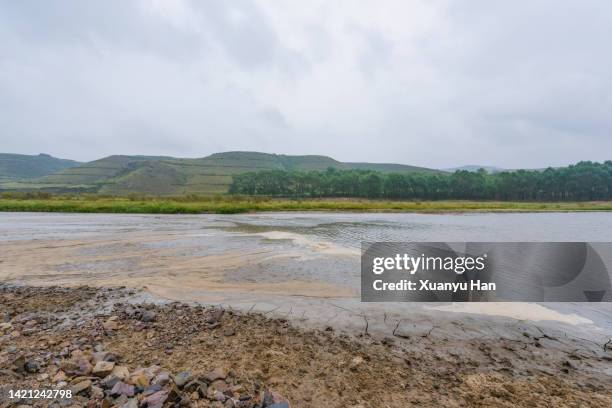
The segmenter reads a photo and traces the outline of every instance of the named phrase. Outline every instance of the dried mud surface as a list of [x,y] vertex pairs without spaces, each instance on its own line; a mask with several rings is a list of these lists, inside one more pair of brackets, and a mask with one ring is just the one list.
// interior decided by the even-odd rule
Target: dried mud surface
[[[290,322],[260,313],[248,313],[174,302],[151,302],[139,292],[125,288],[57,287],[31,287],[0,285],[0,406],[149,407],[191,406],[196,407],[412,407],[612,407],[612,373],[604,371],[612,366],[612,344],[604,344],[597,353],[588,348],[564,352],[553,348],[557,340],[549,336],[524,333],[524,340],[446,340],[429,336],[380,338],[366,333],[354,336],[337,332],[333,329],[311,330],[294,326]],[[9,400],[9,389],[56,389],[61,387],[79,392],[71,400]],[[132,393],[112,392],[113,375],[96,369],[99,360],[121,368],[121,381]],[[211,380],[210,373],[224,373],[221,379]]]

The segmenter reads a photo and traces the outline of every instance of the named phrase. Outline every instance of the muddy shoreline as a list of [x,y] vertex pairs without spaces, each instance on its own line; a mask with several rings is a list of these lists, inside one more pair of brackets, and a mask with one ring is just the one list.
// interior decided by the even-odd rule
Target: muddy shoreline
[[[140,406],[247,407],[370,407],[443,406],[454,407],[577,406],[612,407],[612,374],[606,371],[612,364],[612,344],[564,344],[564,340],[544,333],[522,332],[519,340],[504,337],[463,340],[423,334],[385,337],[370,333],[346,334],[331,328],[307,329],[264,313],[240,312],[231,309],[165,301],[134,289],[81,287],[69,288],[1,285],[0,290],[0,383],[2,387],[0,407],[25,405],[44,406],[136,407]],[[79,392],[72,400],[7,400],[9,389],[56,389],[60,386]],[[115,388],[117,382],[108,371],[111,365],[120,369],[122,387]],[[224,376],[210,381],[213,372]]]

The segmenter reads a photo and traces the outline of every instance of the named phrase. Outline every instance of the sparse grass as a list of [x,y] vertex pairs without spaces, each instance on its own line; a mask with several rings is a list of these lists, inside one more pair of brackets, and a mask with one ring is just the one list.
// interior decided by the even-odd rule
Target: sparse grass
[[47,197],[3,195],[0,199],[0,211],[29,212],[59,212],[104,213],[179,214],[217,213],[226,214],[269,211],[309,211],[402,212],[436,213],[453,212],[555,212],[578,211],[612,211],[612,202],[509,202],[487,201],[401,201],[346,199],[311,199],[295,200],[258,197],[229,196],[223,195],[208,197],[190,195],[181,197],[155,198],[142,196],[110,197],[91,195],[45,196]]

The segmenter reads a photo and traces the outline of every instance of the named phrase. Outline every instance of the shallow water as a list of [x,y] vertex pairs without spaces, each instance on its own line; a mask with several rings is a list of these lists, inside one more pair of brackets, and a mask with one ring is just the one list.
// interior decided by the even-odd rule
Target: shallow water
[[[229,215],[141,215],[107,214],[0,213],[0,280],[36,284],[64,284],[123,285],[146,288],[151,292],[168,298],[232,304],[236,306],[256,304],[263,308],[283,307],[311,312],[318,318],[332,320],[338,315],[330,312],[335,306],[354,311],[360,308],[376,309],[382,313],[405,313],[416,309],[405,304],[365,305],[358,302],[360,246],[362,241],[589,241],[612,242],[612,213],[592,212],[586,213],[422,214],[376,213],[272,213]],[[558,304],[551,313],[531,309],[533,319],[584,322],[593,322],[599,327],[612,328],[612,308],[608,305]],[[437,314],[452,312],[478,313],[478,306],[438,309]],[[491,308],[497,315],[513,308]],[[525,316],[525,308],[521,307],[516,316]]]

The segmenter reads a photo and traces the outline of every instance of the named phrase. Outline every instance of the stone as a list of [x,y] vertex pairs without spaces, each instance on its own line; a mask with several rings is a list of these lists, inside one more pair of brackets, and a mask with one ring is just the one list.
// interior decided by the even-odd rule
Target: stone
[[113,316],[108,319],[102,324],[103,328],[108,331],[113,331],[118,329],[118,324],[116,320],[119,318],[117,316]]
[[12,361],[12,367],[15,372],[21,373],[25,372],[25,367],[26,361],[24,355],[20,355]]
[[143,322],[152,322],[156,320],[156,314],[154,311],[146,310],[141,314],[140,320]]
[[197,380],[190,380],[185,386],[184,384],[183,390],[188,392],[192,392],[197,390],[199,386],[205,384]]
[[147,376],[143,373],[139,373],[141,374],[134,374],[128,379],[128,383],[144,388],[148,386],[149,384],[149,380]]
[[128,378],[129,376],[129,371],[127,367],[123,366],[119,366],[115,365],[112,370],[111,375],[113,375],[122,381]]
[[144,389],[143,394],[145,396],[147,396],[155,393],[162,390],[162,386],[158,384],[153,384]]
[[117,358],[116,357],[113,353],[111,353],[104,351],[100,351],[93,353],[93,360],[94,364],[95,364],[101,361],[116,362]]
[[170,381],[170,377],[168,373],[164,372],[160,372],[153,380],[153,383],[156,384],[165,385]]
[[138,400],[135,398],[130,398],[129,400],[122,405],[121,404],[121,408],[138,408]]
[[186,383],[190,381],[191,377],[191,372],[189,371],[185,371],[178,373],[173,379],[175,384],[180,388],[182,388]]
[[72,393],[76,395],[82,392],[86,391],[90,389],[93,383],[89,380],[85,380],[75,384],[71,387]]
[[40,365],[35,361],[31,361],[31,360],[25,362],[24,367],[25,371],[29,373],[37,373],[40,369]]
[[207,395],[208,391],[208,387],[205,383],[201,383],[201,384],[202,385],[198,386],[197,391],[200,396],[200,397],[205,398]]
[[130,384],[127,384],[123,382],[120,381],[115,384],[111,390],[111,395],[124,395],[128,397],[132,397],[134,394],[134,386]]
[[221,402],[224,402],[226,399],[227,398],[223,392],[219,391],[215,391],[214,394],[214,399]]
[[234,336],[236,334],[234,329],[232,328],[227,328],[229,329],[225,329],[223,334],[227,337]]
[[141,406],[149,408],[162,408],[164,403],[168,398],[168,391],[160,391],[148,396],[141,401]]
[[11,323],[6,322],[4,323],[0,323],[0,332],[7,332],[11,330],[12,330],[13,327]]
[[103,399],[104,397],[104,393],[103,389],[97,386],[93,385],[92,385],[90,394],[92,399]]
[[215,309],[211,311],[210,311],[206,318],[206,323],[210,324],[211,325],[218,323],[221,318],[223,314],[223,310],[221,309]]
[[289,401],[279,394],[271,390],[265,390],[263,394],[262,402],[262,406],[268,408],[290,408]]
[[87,359],[83,357],[84,358],[79,358],[77,361],[77,367],[78,367],[74,372],[66,371],[72,374],[79,375],[88,375],[92,372],[93,368],[91,364]]
[[73,385],[78,383],[82,381],[88,380],[90,378],[86,376],[78,376],[76,377],[75,377],[70,380],[70,384]]
[[116,407],[120,407],[128,402],[129,398],[125,395],[121,395],[114,400],[114,406]]
[[103,361],[99,361],[93,368],[92,370],[92,374],[97,377],[102,378],[103,378],[111,374],[114,368],[115,364],[114,362]]
[[111,389],[119,382],[123,380],[112,374],[103,379],[100,383],[101,386],[106,389]]
[[350,370],[355,371],[356,371],[359,366],[364,362],[364,359],[360,356],[355,356],[351,361],[349,367]]
[[210,372],[206,374],[205,374],[203,378],[209,383],[211,383],[217,380],[225,380],[227,376],[227,372],[224,369],[220,368],[216,368]]
[[225,393],[229,390],[230,390],[230,388],[227,383],[223,380],[214,380],[209,386],[215,390]]

